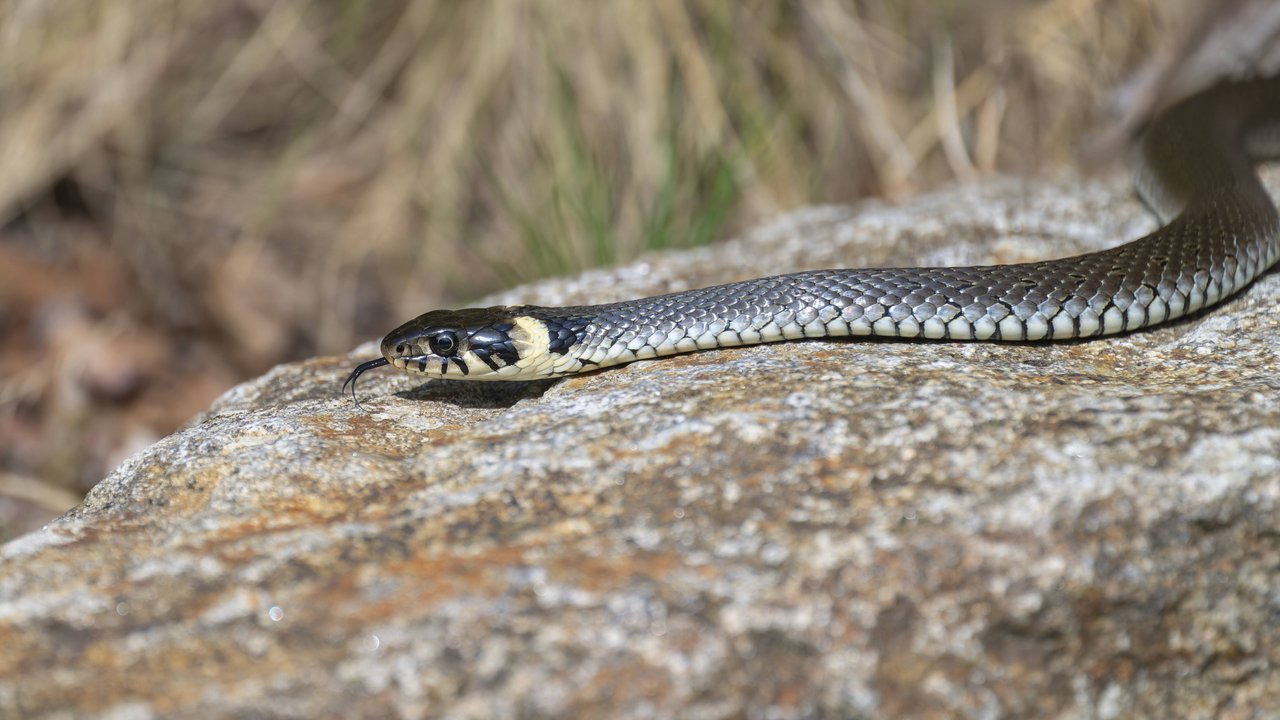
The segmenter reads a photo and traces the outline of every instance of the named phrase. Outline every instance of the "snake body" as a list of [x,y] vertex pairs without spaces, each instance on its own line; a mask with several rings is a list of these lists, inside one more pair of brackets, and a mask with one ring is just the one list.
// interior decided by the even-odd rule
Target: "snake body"
[[1035,341],[1099,337],[1167,322],[1216,303],[1241,289],[1280,259],[1280,224],[1275,206],[1253,170],[1252,163],[1280,146],[1280,78],[1226,84],[1174,105],[1151,123],[1140,141],[1135,183],[1138,193],[1164,224],[1154,232],[1113,248],[1067,258],[1022,264],[965,267],[834,269],[799,272],[614,303],[570,307],[508,306],[427,312],[390,332],[380,345],[383,357],[360,364],[347,379],[353,385],[361,373],[384,364],[448,379],[521,380],[561,376],[629,362],[692,351],[806,338],[873,336],[960,341]]

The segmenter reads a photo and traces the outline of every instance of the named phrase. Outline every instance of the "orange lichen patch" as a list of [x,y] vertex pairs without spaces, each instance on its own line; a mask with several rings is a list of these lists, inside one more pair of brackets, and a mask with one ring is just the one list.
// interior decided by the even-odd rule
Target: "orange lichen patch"
[[615,714],[617,708],[633,707],[640,703],[650,702],[661,699],[669,694],[672,681],[670,671],[662,667],[648,666],[633,662],[605,665],[592,676],[587,695],[578,701],[566,714],[577,717],[605,717]]
[[351,412],[342,418],[342,424],[335,424],[330,417],[316,418],[309,423],[309,428],[317,437],[327,440],[352,441],[364,444],[381,433],[395,428],[395,422],[371,413],[358,411],[353,408]]
[[[353,409],[348,413],[322,417],[303,419],[308,433],[331,444],[331,455],[336,458],[343,449],[364,456],[392,458],[402,458],[411,450],[425,445],[440,446],[454,444],[471,426],[454,422],[425,427],[406,427],[398,421],[372,409],[370,403],[364,403],[362,409]],[[430,408],[424,407],[421,412],[431,412]]]
[[814,461],[813,476],[828,490],[859,488],[865,487],[873,475],[875,468],[865,461],[865,453],[857,452],[851,452],[833,456],[821,456]]
[[329,587],[326,592],[333,602],[346,604],[345,620],[355,625],[403,617],[407,614],[427,613],[433,605],[450,600],[467,597],[474,598],[495,597],[509,590],[504,576],[508,570],[525,566],[524,555],[528,549],[523,547],[497,547],[466,555],[444,554],[423,554],[403,560],[389,562],[379,567],[377,577],[381,580],[398,580],[398,588],[387,597],[374,600],[361,599],[362,590],[356,578],[348,575]]
[[637,551],[633,551],[602,556],[564,553],[555,555],[545,565],[552,580],[571,584],[591,592],[606,592],[623,588],[638,579],[651,580],[660,582],[673,570],[683,566],[682,558],[676,553]]
[[0,677],[15,677],[19,670],[29,665],[29,658],[43,653],[51,640],[33,633],[27,628],[20,628],[6,622],[0,622],[0,647],[4,648],[4,652],[0,652]]
[[[591,525],[567,520],[572,529],[559,540],[554,540],[555,530],[540,533],[537,541],[490,547],[474,553],[456,554],[425,549],[408,558],[390,561],[378,566],[376,576],[380,581],[397,580],[398,588],[394,594],[374,601],[357,602],[368,567],[355,566],[337,576],[325,591],[329,602],[349,605],[355,609],[351,622],[373,621],[404,612],[406,608],[427,607],[435,603],[463,597],[492,597],[509,591],[509,573],[535,564],[545,567],[553,580],[573,583],[593,591],[625,586],[630,577],[662,577],[679,562],[675,555],[647,553],[601,558],[572,552],[572,537],[592,537]],[[553,554],[545,550],[553,543],[556,549]],[[538,560],[529,559],[530,553],[536,553]]]
[[[265,514],[256,515],[237,521],[221,525],[203,537],[194,533],[189,536],[188,547],[203,552],[218,553],[220,557],[226,549],[240,547],[246,539],[257,538],[272,533],[287,532],[295,529],[315,527],[316,517],[301,517],[294,513],[277,515]],[[253,548],[251,552],[260,553],[260,548]]]
[[637,459],[657,455],[663,457],[679,458],[682,453],[704,449],[709,439],[697,435],[681,433],[672,435],[658,448],[656,454],[654,449],[642,449],[624,444],[611,449],[611,453],[619,459]]
[[92,667],[95,672],[106,672],[121,669],[123,659],[119,652],[108,643],[97,642],[89,645],[85,650],[83,657],[86,663]]
[[367,507],[324,507],[311,512],[303,510],[309,503],[305,500],[298,503],[274,502],[272,512],[256,515],[222,525],[206,534],[191,533],[183,545],[183,549],[214,554],[220,559],[234,563],[260,556],[262,548],[258,541],[268,540],[271,535],[322,529],[328,525],[356,520],[375,521],[382,519],[388,514],[379,510],[369,514]]
[[[307,641],[305,637],[263,628],[260,632],[264,639],[259,652],[251,652],[230,634],[209,637],[197,642],[179,639],[153,646],[143,655],[134,654],[126,666],[106,641],[90,643],[84,656],[95,660],[80,673],[53,672],[34,679],[23,691],[30,701],[89,713],[144,697],[155,713],[170,713],[195,706],[211,691],[233,696],[240,686],[251,686],[274,673],[288,673],[295,664],[296,653],[303,652],[311,659],[335,661],[340,655],[342,647]],[[156,678],[164,678],[162,692],[157,691]],[[39,655],[27,659],[37,662]]]

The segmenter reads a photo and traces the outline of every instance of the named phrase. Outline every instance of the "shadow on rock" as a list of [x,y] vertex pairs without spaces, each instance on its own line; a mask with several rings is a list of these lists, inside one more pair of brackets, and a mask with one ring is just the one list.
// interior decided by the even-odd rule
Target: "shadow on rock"
[[432,380],[407,391],[398,392],[396,396],[407,400],[441,402],[467,408],[509,408],[521,400],[541,397],[550,387],[559,382],[559,377],[554,379],[520,382],[469,383],[444,380]]

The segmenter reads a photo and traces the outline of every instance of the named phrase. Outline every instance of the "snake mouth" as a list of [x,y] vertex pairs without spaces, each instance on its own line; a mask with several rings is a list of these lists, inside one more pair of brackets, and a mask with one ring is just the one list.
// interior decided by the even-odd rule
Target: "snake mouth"
[[446,376],[449,372],[450,367],[456,367],[463,377],[469,375],[470,369],[466,361],[462,358],[455,356],[441,356],[433,354],[402,356],[391,357],[387,362],[396,367],[410,372],[421,373],[437,373],[442,377]]

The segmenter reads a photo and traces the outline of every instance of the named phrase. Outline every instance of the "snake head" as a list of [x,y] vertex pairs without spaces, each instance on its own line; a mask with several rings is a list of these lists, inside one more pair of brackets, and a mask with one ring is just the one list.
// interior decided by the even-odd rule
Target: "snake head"
[[508,379],[520,373],[521,351],[529,345],[529,334],[521,322],[522,318],[515,311],[519,308],[492,307],[458,310],[435,310],[419,316],[390,332],[381,343],[381,353],[392,366],[413,372],[428,373],[444,378],[462,379]]
[[554,377],[581,369],[586,361],[575,360],[570,354],[587,322],[585,317],[562,318],[562,309],[551,309],[534,306],[498,306],[486,308],[432,311],[417,317],[387,334],[380,346],[382,357],[359,364],[345,380],[343,390],[350,384],[354,400],[356,380],[365,372],[388,365],[416,373],[422,373],[446,379],[489,380],[533,380]]

